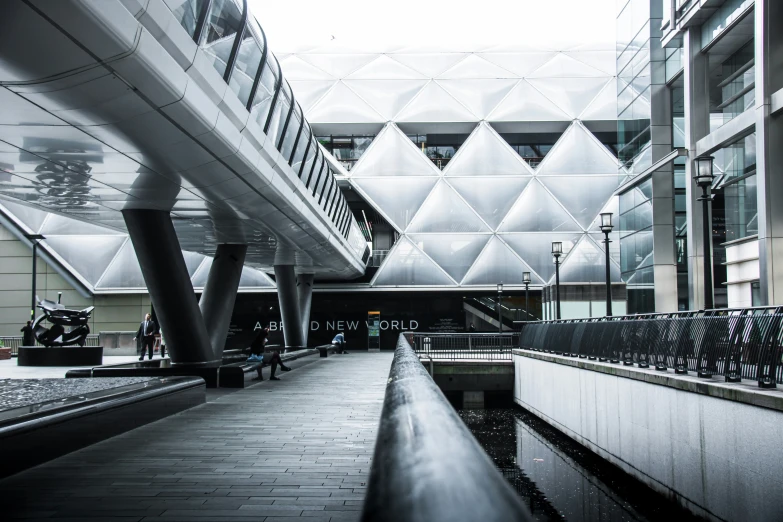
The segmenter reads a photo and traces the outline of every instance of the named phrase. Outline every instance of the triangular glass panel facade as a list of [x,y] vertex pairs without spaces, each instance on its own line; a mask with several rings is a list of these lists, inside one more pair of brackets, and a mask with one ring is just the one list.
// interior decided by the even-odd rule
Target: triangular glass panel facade
[[499,122],[508,121],[518,122],[531,121],[568,121],[572,119],[552,102],[522,79],[509,93],[506,97],[490,114],[486,120]]
[[209,271],[212,265],[213,261],[213,257],[206,257],[195,273],[191,275],[191,283],[194,288],[203,288],[206,284],[208,277]]
[[0,204],[6,208],[12,215],[33,233],[39,233],[41,227],[46,219],[50,214],[44,211],[24,205],[13,202],[6,199],[1,199]]
[[396,121],[405,122],[424,122],[428,123],[447,122],[469,122],[478,121],[478,118],[439,85],[432,80],[420,92],[396,117]]
[[468,55],[464,53],[414,53],[410,54],[402,53],[396,53],[392,55],[393,59],[417,71],[428,78],[433,78],[450,68]]
[[438,80],[438,83],[477,116],[482,119],[486,118],[516,84],[519,80],[513,79],[477,79],[447,80]]
[[524,77],[528,75],[555,56],[555,52],[515,52],[511,53],[493,52],[488,53],[482,53],[482,57],[520,77]]
[[609,75],[595,68],[578,61],[562,53],[558,53],[553,58],[531,73],[527,76],[533,78],[570,77],[605,77]]
[[301,55],[301,58],[312,65],[326,72],[334,78],[342,78],[350,74],[378,57],[378,54],[356,54],[352,53],[338,54],[328,54],[308,53]]
[[595,216],[611,197],[619,182],[619,177],[615,175],[608,176],[553,176],[541,177],[540,181],[549,189],[560,202],[579,223],[583,228],[588,228]]
[[239,288],[271,288],[275,286],[268,276],[262,272],[252,267],[244,266],[240,279]]
[[436,177],[410,177],[402,179],[395,177],[385,178],[353,178],[352,182],[376,207],[392,225],[401,231],[405,230],[438,180]]
[[568,115],[572,118],[577,118],[602,90],[610,80],[605,77],[597,78],[532,78],[527,80],[530,84],[551,100]]
[[287,80],[334,80],[333,77],[324,71],[304,61],[297,56],[291,55],[280,62],[283,75]]
[[489,232],[488,227],[478,216],[457,194],[449,185],[441,181],[431,193],[407,229],[407,233],[456,233]]
[[492,229],[496,229],[532,178],[533,177],[451,177],[448,181]]
[[617,83],[611,79],[596,97],[584,110],[578,117],[584,121],[617,120]]
[[368,80],[373,79],[379,80],[384,79],[424,79],[424,76],[385,55],[382,55],[345,77],[349,79],[364,79]]
[[40,233],[47,237],[57,235],[116,235],[125,236],[122,232],[96,225],[76,220],[55,214],[50,214],[40,230]]
[[120,235],[106,235],[96,236],[47,236],[45,242],[78,274],[94,287],[119,250],[126,241],[128,237]]
[[533,173],[529,167],[509,145],[486,123],[481,123],[460,149],[444,171],[445,176],[474,176],[478,175],[487,176],[524,175]]
[[605,175],[618,172],[618,164],[616,158],[580,124],[574,123],[566,131],[540,165],[538,169],[538,175],[563,175],[592,174]]
[[456,283],[429,258],[406,238],[402,236],[383,263],[371,284],[375,286],[418,286],[427,285],[440,286],[444,285],[452,286]]
[[562,242],[563,251],[566,255],[583,235],[570,233],[523,233],[519,234],[504,234],[500,236],[543,280],[548,282],[554,275],[555,269],[551,252],[551,243],[555,241]]
[[300,104],[304,112],[307,113],[324,95],[331,88],[337,83],[333,80],[317,81],[294,81],[289,82],[297,102]]
[[[376,138],[352,170],[352,177],[371,176],[425,176],[440,175],[440,172],[431,162],[395,125],[387,125]],[[400,194],[403,198],[405,194]]]
[[616,52],[612,50],[604,51],[571,51],[564,53],[568,56],[580,62],[588,65],[608,75],[613,76],[616,74],[617,60]]
[[345,84],[367,102],[380,114],[388,120],[392,120],[396,115],[426,84],[428,80],[345,80]]
[[[493,236],[467,274],[461,284],[468,285],[522,284],[522,272],[530,271],[530,267],[516,256],[497,236]],[[535,285],[541,281],[534,281]]]
[[499,232],[535,232],[558,231],[580,231],[581,229],[556,200],[537,180],[532,180],[499,226]]
[[[610,246],[609,245],[611,259],[619,266],[621,261],[620,250],[620,233],[615,226],[615,230],[609,234]],[[605,237],[603,233],[597,232],[590,232],[589,235],[602,251],[604,248],[604,241]]]
[[508,71],[482,58],[475,54],[471,54],[466,58],[438,76],[439,78],[450,79],[503,78],[516,77]]
[[194,252],[188,251],[182,251],[183,256],[189,276],[192,277],[207,257],[202,254]]
[[97,288],[102,289],[146,289],[146,284],[143,278],[139,264],[131,241],[128,239],[123,246],[101,278]]
[[384,118],[346,86],[342,82],[338,82],[307,114],[308,120],[312,123],[375,123],[387,121]]
[[[606,282],[605,265],[605,252],[600,249],[587,237],[583,237],[581,241],[576,245],[563,262],[560,269],[560,283],[601,282]],[[610,275],[612,282],[621,282],[620,269],[614,262],[610,262]]]
[[415,234],[407,237],[445,270],[456,281],[460,281],[472,265],[479,254],[492,236],[488,234]]

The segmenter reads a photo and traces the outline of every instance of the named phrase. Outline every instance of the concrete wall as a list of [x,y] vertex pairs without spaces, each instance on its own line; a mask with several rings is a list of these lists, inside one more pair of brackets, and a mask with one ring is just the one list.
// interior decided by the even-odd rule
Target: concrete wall
[[[84,298],[39,257],[37,264],[36,286],[38,296],[56,301],[58,292],[62,292],[62,303],[71,308],[80,308],[95,306],[90,326],[92,334],[102,331],[120,331],[135,330],[146,312],[150,311],[150,302],[148,294],[111,295]],[[22,334],[18,331],[30,317],[32,271],[32,250],[14,237],[7,229],[0,225],[0,336],[17,336]],[[41,310],[36,310],[37,316]]]
[[[515,350],[515,401],[551,425],[660,492],[675,499],[696,513],[715,520],[781,520],[780,500],[783,496],[783,404],[781,392],[755,392],[751,386],[713,383],[691,377],[675,382],[673,373],[664,374],[568,358]],[[600,371],[589,370],[588,366],[603,367]],[[776,409],[751,404],[768,404]]]

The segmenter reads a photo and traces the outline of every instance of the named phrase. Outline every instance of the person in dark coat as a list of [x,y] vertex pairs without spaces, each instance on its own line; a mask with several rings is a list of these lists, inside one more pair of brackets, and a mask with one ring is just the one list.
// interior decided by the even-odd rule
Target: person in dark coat
[[151,319],[151,315],[147,313],[144,321],[141,322],[136,336],[133,340],[141,339],[141,355],[139,359],[140,361],[144,359],[144,353],[148,350],[150,361],[153,357],[153,353],[155,341],[155,335],[157,331],[157,324]]
[[26,325],[21,328],[20,332],[24,333],[23,334],[23,346],[34,346],[35,342],[32,325],[32,321],[27,321]]

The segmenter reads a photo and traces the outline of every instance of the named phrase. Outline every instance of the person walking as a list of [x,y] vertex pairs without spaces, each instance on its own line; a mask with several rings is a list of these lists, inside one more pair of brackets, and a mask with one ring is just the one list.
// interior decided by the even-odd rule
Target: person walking
[[23,341],[22,346],[34,346],[35,342],[32,325],[32,321],[27,321],[26,325],[19,330],[23,333]]
[[153,353],[155,341],[155,336],[157,329],[156,323],[151,319],[151,315],[147,313],[144,320],[141,323],[134,340],[141,339],[141,354],[139,361],[143,361],[145,352],[148,350],[150,361],[153,357]]
[[344,334],[343,332],[339,332],[332,341],[332,345],[333,344],[338,346],[338,353],[342,354],[345,353],[345,347],[346,343]]

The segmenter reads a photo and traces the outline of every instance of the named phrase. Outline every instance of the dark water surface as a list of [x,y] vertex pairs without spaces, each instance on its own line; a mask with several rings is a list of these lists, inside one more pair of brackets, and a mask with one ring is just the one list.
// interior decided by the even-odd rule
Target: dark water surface
[[700,520],[672,501],[660,495],[632,477],[520,408],[511,408],[476,410],[459,410],[460,416],[503,474],[520,495],[538,521],[561,520],[591,522],[626,521],[681,521]]

